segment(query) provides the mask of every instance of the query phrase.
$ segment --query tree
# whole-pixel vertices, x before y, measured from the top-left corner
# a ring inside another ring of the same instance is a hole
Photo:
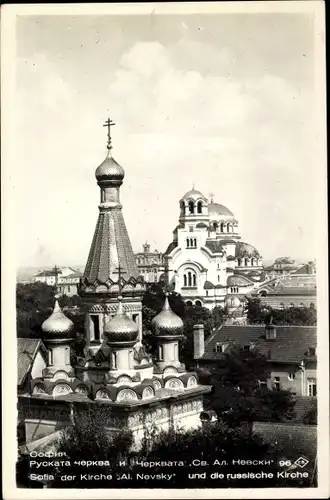
[[[236,427],[243,421],[247,422],[260,421],[281,421],[294,416],[294,401],[292,395],[289,391],[273,391],[267,388],[266,381],[269,376],[269,366],[266,358],[256,349],[246,351],[239,346],[224,353],[215,367],[209,369],[209,373],[201,372],[200,377],[201,383],[214,386],[212,394],[206,397],[206,405],[212,409],[230,426]]]
[[[249,298],[247,302],[247,319],[250,324],[254,324],[267,323],[272,316],[273,323],[278,325],[313,326],[317,324],[317,316],[315,307],[312,305],[309,307],[292,307],[281,310],[279,309],[274,309],[268,306],[263,305],[260,298]]]

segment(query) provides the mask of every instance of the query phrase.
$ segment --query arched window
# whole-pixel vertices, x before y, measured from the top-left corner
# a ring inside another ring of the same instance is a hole
[[[197,213],[201,214],[202,212],[202,203],[200,200],[197,204]]]
[[[247,266],[248,266],[248,260],[246,257],[244,260],[244,265]]]
[[[194,242],[194,246],[197,247],[197,240],[195,237]]]
[[[184,215],[185,211],[185,204],[183,201],[180,203],[180,207],[181,215]]]
[[[192,301],[188,300],[186,303],[187,306],[192,306]]]
[[[213,224],[213,231],[216,231],[218,226],[218,225],[215,221]]]
[[[200,300],[196,300],[195,303],[195,305],[201,307],[202,305],[201,301]]]
[[[237,259],[239,260],[237,261],[238,263],[239,268],[241,265],[241,259]]]
[[[194,203],[193,201],[189,201],[188,206],[189,212],[190,214],[194,214]]]
[[[223,233],[225,231],[224,227],[225,229],[225,224],[222,222],[220,226],[220,231]]]
[[[230,230],[230,225],[228,222],[227,227],[227,231],[229,234]]]
[[[193,271],[188,270],[184,275],[184,286],[191,287],[196,287],[197,285],[197,280],[196,273]]]

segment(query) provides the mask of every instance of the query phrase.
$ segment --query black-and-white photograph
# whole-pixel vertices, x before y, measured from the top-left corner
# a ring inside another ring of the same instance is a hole
[[[237,489],[292,488],[299,498],[320,486],[320,416],[320,356],[327,351],[327,301],[320,297],[326,292],[327,270],[323,237],[326,233],[326,166],[321,143],[324,116],[318,114],[325,100],[317,82],[325,62],[316,49],[324,43],[324,26],[315,24],[324,14],[321,2],[281,2],[259,12],[253,2],[238,2],[213,11],[182,4],[126,5],[108,6],[108,12],[48,11],[45,3],[40,13],[28,9],[15,17],[14,99],[12,110],[14,165],[5,164],[4,173],[15,213],[6,231],[14,235],[15,299],[17,343],[15,394],[16,489],[152,489],[164,489],[170,499],[173,489]],[[4,350],[13,349],[14,328],[5,339]],[[323,314],[322,340],[319,329]]]

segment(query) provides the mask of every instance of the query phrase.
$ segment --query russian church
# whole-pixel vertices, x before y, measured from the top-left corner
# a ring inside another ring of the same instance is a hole
[[[135,444],[137,448],[149,424],[166,431],[171,428],[196,429],[201,425],[200,415],[203,409],[203,395],[211,389],[199,384],[196,373],[188,372],[179,358],[179,342],[183,335],[183,321],[172,311],[167,294],[162,309],[152,322],[153,331],[157,342],[157,355],[154,361],[143,346],[142,325],[142,297],[146,287],[143,278],[139,276],[135,258],[123,216],[120,191],[125,175],[124,168],[113,158],[110,131],[112,121],[108,120],[108,141],[106,158],[96,170],[95,174],[100,193],[99,213],[84,273],[79,285],[79,293],[84,303],[86,345],[83,356],[78,359],[75,366],[71,366],[70,355],[74,324],[62,311],[56,298],[53,312],[41,326],[40,341],[33,339],[18,339],[18,366],[20,374],[19,395],[19,419],[24,426],[25,444],[38,446],[45,437],[49,438],[70,424],[73,413],[86,412],[92,406],[102,405],[109,409],[107,428],[112,434],[124,428],[132,430]],[[30,356],[26,356],[29,341],[33,341]]]
[[[180,212],[178,224],[173,231],[173,240],[169,245],[165,253],[166,271],[168,282],[175,291],[180,294],[187,305],[197,305],[212,309],[217,306],[229,309],[238,308],[244,303],[245,297],[265,279],[261,255],[255,247],[241,240],[238,221],[233,213],[226,207],[214,201],[212,196],[210,200],[199,191],[193,188],[180,199]]]

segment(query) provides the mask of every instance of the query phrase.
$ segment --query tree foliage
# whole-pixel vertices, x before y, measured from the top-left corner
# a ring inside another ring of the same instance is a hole
[[[256,349],[245,351],[241,346],[223,353],[216,366],[200,373],[200,382],[213,386],[213,393],[205,398],[208,407],[213,409],[229,426],[239,425],[241,421],[251,422],[256,420],[261,421],[281,421],[294,416],[294,402],[292,394],[288,391],[274,391],[267,388],[266,381],[269,376],[269,366],[265,357]]]
[[[316,325],[317,321],[316,308],[312,305],[309,307],[292,307],[281,310],[272,308],[262,304],[261,298],[250,298],[247,302],[247,319],[250,324],[263,324],[268,322],[271,316],[274,324],[281,325],[308,326],[312,326]]]

